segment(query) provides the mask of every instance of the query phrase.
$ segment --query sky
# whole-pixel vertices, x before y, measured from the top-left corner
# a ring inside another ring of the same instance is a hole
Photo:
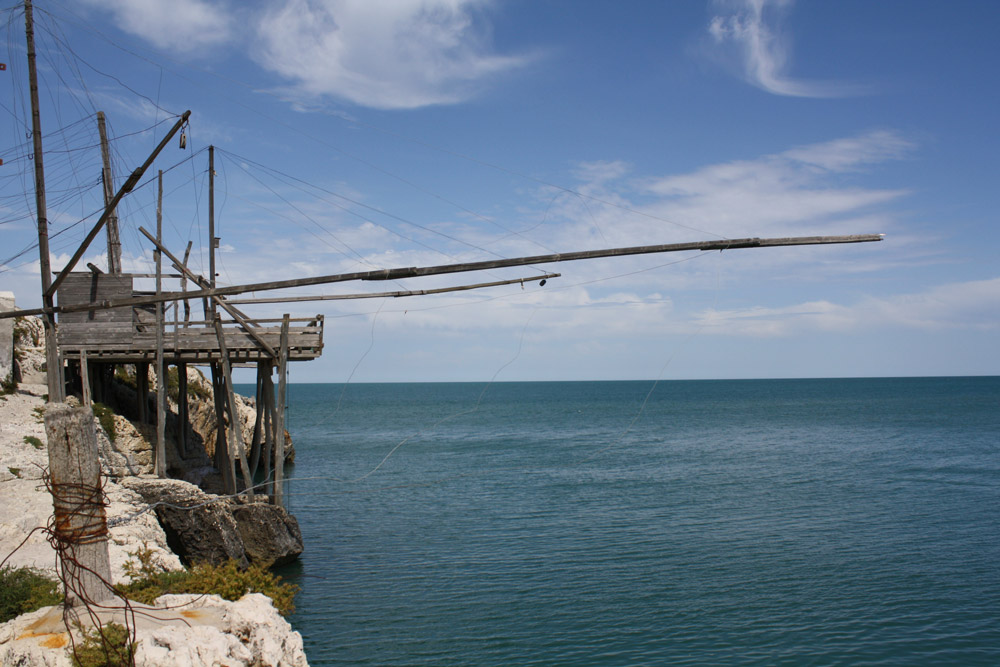
[[[155,230],[156,170],[163,170],[163,241],[178,256],[191,241],[191,267],[208,275],[208,145],[215,146],[215,206],[219,283],[227,285],[384,268],[431,265],[614,247],[737,238],[881,233],[882,243],[681,253],[582,261],[392,282],[345,283],[280,294],[348,294],[427,289],[561,273],[551,280],[434,295],[244,306],[260,317],[326,317],[322,359],[292,366],[292,382],[686,379],[1000,375],[1000,264],[996,175],[1000,9],[995,2],[745,0],[617,3],[586,0],[247,0],[36,0],[35,10],[52,266],[62,268],[95,222],[102,206],[96,111],[107,112],[117,186],[146,158],[183,111],[192,110],[182,149],[175,137],[119,209],[125,268],[142,274],[153,270],[152,249],[137,229]],[[23,9],[10,3],[1,10],[6,47],[0,79],[0,291],[11,290],[22,309],[41,305]],[[104,233],[89,248],[83,261],[106,267]]]

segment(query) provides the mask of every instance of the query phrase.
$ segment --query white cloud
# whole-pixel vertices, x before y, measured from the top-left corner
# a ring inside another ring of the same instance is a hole
[[[364,106],[386,109],[404,109],[466,100],[485,79],[527,63],[525,56],[505,56],[492,53],[485,28],[476,20],[476,12],[489,3],[485,0],[395,0],[391,2],[373,2],[369,0],[286,0],[278,7],[267,12],[257,25],[261,50],[254,56],[261,65],[293,81],[295,93],[311,96],[332,96]]]
[[[856,229],[858,219],[870,220],[870,209],[905,195],[906,191],[846,185],[831,177],[877,162],[899,157],[911,144],[892,132],[879,131],[848,138],[800,147],[754,160],[744,160],[711,165],[690,173],[650,180],[645,183],[645,190],[661,199],[647,208],[660,216],[711,230],[723,236],[734,237],[769,234],[802,233],[807,230],[853,233],[884,230]]]
[[[744,78],[750,83],[774,94],[801,97],[839,97],[860,93],[860,87],[840,83],[808,81],[790,77],[787,72],[790,59],[790,49],[787,38],[776,28],[778,14],[793,4],[793,0],[740,0],[724,3],[729,13],[713,16],[707,29],[717,46],[734,48],[734,58],[742,67]]]
[[[882,297],[868,297],[852,305],[838,305],[825,300],[775,308],[756,307],[744,309],[703,311],[694,319],[706,332],[726,335],[785,336],[806,332],[851,332],[889,327],[931,331],[958,329],[989,331],[1000,329],[1000,278],[946,284],[932,287],[922,292]]]
[[[87,5],[112,12],[115,24],[121,29],[138,36],[163,49],[190,51],[224,43],[230,39],[232,28],[232,14],[229,8],[223,4],[206,0],[173,0],[166,2],[159,0],[83,0]]]

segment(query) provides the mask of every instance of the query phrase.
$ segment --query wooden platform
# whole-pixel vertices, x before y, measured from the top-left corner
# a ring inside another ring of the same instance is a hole
[[[156,329],[154,312],[152,306],[85,311],[60,314],[58,324],[58,343],[61,356],[66,359],[79,359],[84,351],[91,361],[122,363],[153,362],[156,357]],[[222,360],[219,342],[213,323],[203,321],[177,321],[176,317],[164,323],[164,359],[167,364],[183,363],[204,364]],[[247,329],[276,351],[280,347],[281,319],[248,319],[246,328],[233,320],[223,321],[225,344],[230,362],[234,364],[255,362],[272,358],[270,353]],[[84,273],[70,273],[58,291],[59,305],[92,303],[96,306],[104,302],[141,295],[133,289],[133,276]],[[324,316],[318,315],[312,318],[290,318],[288,345],[290,361],[313,360],[322,354]],[[170,311],[179,312],[171,303]]]

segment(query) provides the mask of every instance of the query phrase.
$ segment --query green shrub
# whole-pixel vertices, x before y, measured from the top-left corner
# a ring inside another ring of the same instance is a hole
[[[34,436],[24,436],[23,441],[27,444],[31,445],[36,449],[40,450],[44,448],[44,444],[42,442],[38,437]]]
[[[179,373],[177,367],[169,367],[167,374],[167,388],[168,396],[176,402],[179,400]],[[201,384],[189,382],[187,388],[189,398],[194,398],[204,400],[209,400],[213,397],[211,391],[204,388]]]
[[[92,410],[111,442],[115,442],[116,436],[116,429],[113,410],[104,404],[95,402],[92,406]]]
[[[8,467],[9,472],[16,478],[20,478],[21,468],[17,467]]]
[[[37,423],[44,423],[45,406],[36,406],[32,411],[34,417]]]
[[[25,316],[17,316],[13,326],[13,337],[15,344],[23,339],[25,343],[37,347],[42,343],[35,329],[29,327]]]
[[[128,554],[132,557],[125,567],[126,573],[133,577],[132,583],[116,587],[119,593],[132,600],[150,605],[160,596],[166,594],[216,594],[227,600],[236,601],[248,593],[261,593],[270,598],[278,612],[286,616],[294,611],[294,597],[300,588],[292,584],[282,582],[281,578],[270,571],[267,565],[255,564],[242,571],[237,561],[231,559],[222,565],[198,564],[187,570],[170,572],[159,572],[152,562],[152,551],[146,547]]]
[[[114,667],[134,664],[134,654],[136,646],[128,629],[122,625],[111,622],[100,628],[94,628],[83,633],[83,640],[72,650],[72,664],[76,667]]]
[[[6,622],[22,614],[31,612],[43,607],[62,603],[63,597],[55,580],[50,579],[40,572],[31,568],[16,568],[5,567],[0,570],[0,623]]]
[[[137,389],[137,382],[135,374],[131,372],[123,365],[115,366],[114,379],[120,383],[128,386],[133,389]]]

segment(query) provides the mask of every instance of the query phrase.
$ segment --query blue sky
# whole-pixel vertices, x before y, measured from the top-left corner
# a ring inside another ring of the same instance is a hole
[[[172,142],[155,165],[165,173],[165,243],[179,254],[193,240],[192,267],[207,274],[207,145],[216,145],[220,283],[229,284],[389,267],[422,265],[620,246],[746,237],[885,233],[883,243],[619,258],[380,284],[349,284],[297,293],[323,294],[430,288],[560,272],[555,280],[437,296],[246,307],[260,315],[326,315],[326,348],[322,360],[293,367],[292,381],[401,381],[803,377],[1000,374],[1000,265],[998,258],[996,163],[1000,9],[992,2],[561,2],[466,0],[285,0],[272,2],[115,0],[36,3],[53,266],[63,265],[94,221],[100,200],[95,111],[109,114],[118,182],[141,162],[181,111],[192,109],[186,150]],[[32,211],[24,34],[20,9],[7,7],[0,146],[0,290],[14,290],[20,307],[38,306],[39,279]],[[126,268],[150,271],[152,251],[135,230],[154,227],[155,187],[150,174],[121,208]],[[85,259],[104,265],[102,235]]]

